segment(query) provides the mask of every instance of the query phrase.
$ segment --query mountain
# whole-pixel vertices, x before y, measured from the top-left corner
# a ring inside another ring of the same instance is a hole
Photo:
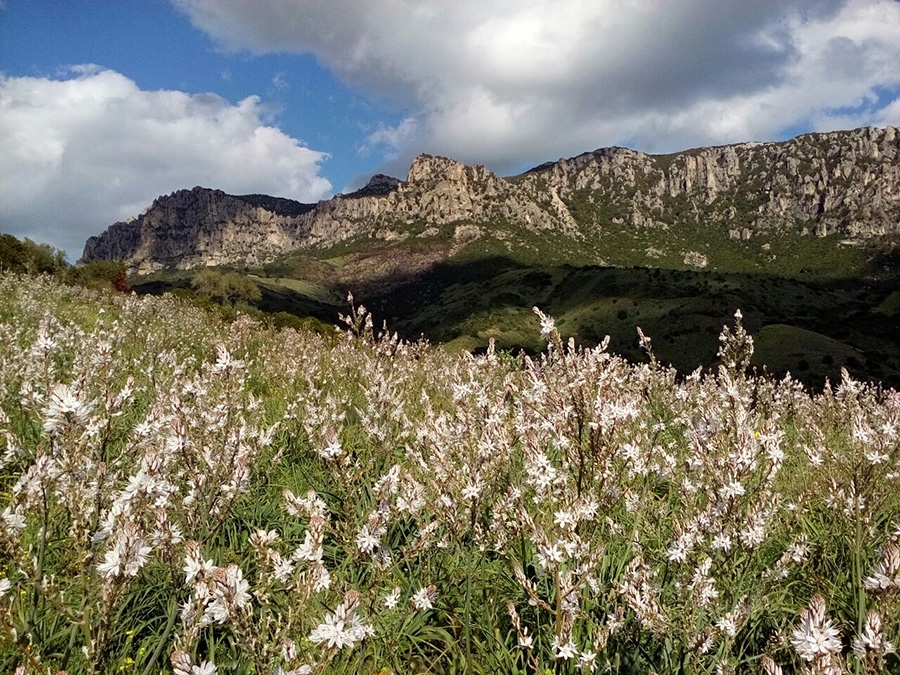
[[[193,267],[224,266],[250,274],[262,293],[257,309],[333,321],[346,309],[347,291],[406,339],[425,337],[454,349],[478,350],[493,340],[499,349],[539,351],[543,347],[533,305],[554,316],[562,334],[588,346],[611,336],[611,350],[633,359],[643,359],[634,326],[652,337],[655,356],[684,372],[716,363],[719,332],[739,307],[757,348],[754,364],[780,374],[788,372],[815,387],[839,379],[842,366],[856,377],[900,386],[900,133],[893,127],[805,135],[783,143],[752,143],[692,150],[670,155],[650,155],[623,148],[607,148],[536,167],[521,175],[502,179],[484,168],[424,154],[415,160],[405,181],[378,174],[363,189],[312,205],[260,195],[235,196],[200,187],[160,197],[140,216],[87,241],[83,260],[122,258],[141,276],[131,280],[136,291],[155,293],[179,288],[190,296]]]
[[[762,239],[799,235],[818,236],[839,235],[841,240],[859,241],[900,233],[900,130],[890,127],[803,135],[781,143],[751,143],[696,149],[669,155],[650,155],[623,148],[607,148],[542,165],[518,176],[502,179],[482,166],[467,166],[451,159],[422,155],[413,162],[406,182],[378,174],[363,189],[311,205],[263,195],[236,196],[199,187],[160,197],[139,217],[110,226],[104,233],[87,241],[81,260],[124,259],[136,273],[214,265],[261,265],[299,251],[325,250],[357,241],[384,243],[407,241],[432,250],[432,262],[454,256],[478,243],[483,251],[600,264],[728,268],[719,251],[737,250],[731,242],[761,242],[755,254],[762,265],[779,253]]]

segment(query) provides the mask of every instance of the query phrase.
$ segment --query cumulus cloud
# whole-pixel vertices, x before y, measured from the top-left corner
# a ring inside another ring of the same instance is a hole
[[[171,0],[200,28],[228,49],[262,52],[287,51],[311,53],[349,84],[362,87],[413,112],[399,127],[377,129],[362,146],[365,151],[383,145],[388,157],[420,151],[439,152],[504,170],[605,145],[622,144],[650,151],[671,151],[696,145],[776,138],[793,127],[828,129],[848,124],[899,123],[896,101],[900,93],[900,3],[890,0],[571,0],[368,0],[256,0]]]
[[[261,192],[307,201],[317,200],[331,191],[331,183],[319,174],[327,154],[312,150],[264,121],[264,108],[257,97],[249,97],[234,105],[213,94],[190,95],[179,91],[144,91],[122,74],[95,66],[76,66],[61,79],[0,76],[0,207],[0,230],[32,238],[65,249],[73,259],[79,256],[85,239],[114,222],[137,214],[160,194],[200,184],[239,194]]]

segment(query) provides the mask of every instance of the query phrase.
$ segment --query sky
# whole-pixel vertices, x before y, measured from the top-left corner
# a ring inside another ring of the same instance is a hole
[[[61,248],[76,260],[87,237],[143,211],[158,195],[200,185],[236,194],[263,193],[312,202],[357,188],[378,171],[404,179],[412,159],[423,151],[483,165],[501,175],[513,175],[541,163],[615,144],[653,153],[735,142],[784,140],[804,132],[900,124],[900,2],[894,0],[247,0],[0,0],[0,230]]]

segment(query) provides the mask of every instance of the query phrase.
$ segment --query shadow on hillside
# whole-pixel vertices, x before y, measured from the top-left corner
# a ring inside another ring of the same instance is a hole
[[[379,279],[350,288],[324,284],[331,297],[344,298],[348,290],[372,312],[377,327],[384,323],[408,340],[424,337],[454,349],[481,350],[493,338],[499,348],[534,353],[545,348],[532,307],[537,306],[555,318],[562,335],[586,346],[594,346],[610,335],[610,350],[635,361],[646,358],[636,340],[636,325],[651,337],[656,357],[684,372],[717,363],[718,337],[724,325],[732,325],[735,309],[742,310],[745,326],[757,342],[754,364],[779,376],[787,372],[817,390],[827,378],[837,382],[843,366],[855,377],[900,386],[900,276],[876,281],[847,280],[807,281],[771,276],[702,271],[586,266],[532,266],[507,257],[496,256],[467,261],[439,262],[427,270],[388,285]],[[287,287],[261,282],[262,298],[256,306],[266,312],[284,311],[333,323],[347,307],[309,296]],[[176,288],[189,288],[189,280],[183,278],[135,285],[137,292],[157,294]]]
[[[898,279],[867,282],[856,280],[803,281],[772,276],[642,268],[528,266],[501,256],[472,261],[440,263],[414,280],[383,293],[371,288],[351,289],[372,310],[378,325],[382,321],[408,339],[424,338],[472,350],[484,348],[492,336],[500,348],[536,351],[542,348],[534,305],[556,318],[561,334],[590,347],[611,336],[610,350],[635,360],[645,358],[636,341],[636,325],[653,339],[654,352],[662,360],[686,372],[716,363],[721,327],[733,324],[734,311],[741,308],[746,329],[756,336],[757,356],[753,363],[779,376],[786,372],[817,389],[828,379],[839,381],[841,367],[845,367],[856,377],[900,387],[900,314],[878,310],[892,292],[900,290]]]

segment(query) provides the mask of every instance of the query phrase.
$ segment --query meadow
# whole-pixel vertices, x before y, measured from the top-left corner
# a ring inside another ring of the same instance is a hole
[[[611,354],[605,341],[589,349],[562,339],[552,317],[533,310],[543,350],[530,356],[489,347],[477,355],[399,339],[351,300],[342,331],[332,334],[278,330],[244,314],[231,321],[181,299],[102,292],[11,274],[0,277],[0,673],[170,673],[177,675],[368,673],[900,673],[895,647],[900,633],[900,395],[847,375],[814,394],[793,379],[749,375],[754,346],[738,311],[719,336],[719,366],[681,375],[655,357],[650,337],[638,332],[642,363]]]

